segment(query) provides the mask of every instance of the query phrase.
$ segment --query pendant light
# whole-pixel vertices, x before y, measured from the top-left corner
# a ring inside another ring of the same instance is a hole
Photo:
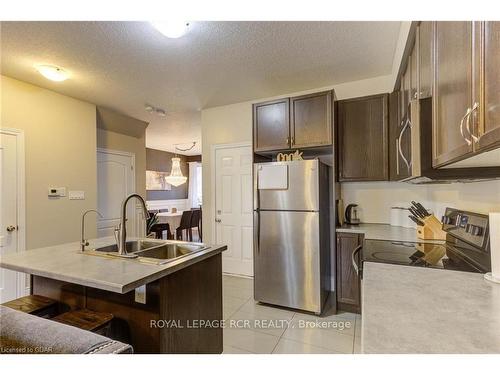
[[[176,187],[186,183],[187,177],[183,175],[180,166],[180,159],[175,153],[175,157],[171,159],[172,165],[171,171],[169,176],[165,177],[165,181],[170,184]],[[184,151],[188,151],[192,149],[197,144],[194,141],[192,145],[189,149],[179,149],[175,144],[175,150]]]
[[[183,175],[180,166],[180,159],[179,157],[175,157],[171,159],[172,161],[172,167],[171,172],[169,176],[165,177],[166,182],[176,187],[186,183],[187,179],[187,177]]]

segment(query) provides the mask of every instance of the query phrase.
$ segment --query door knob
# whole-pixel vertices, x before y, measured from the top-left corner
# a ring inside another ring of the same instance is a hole
[[[221,219],[215,219],[215,222],[220,223],[221,223]]]
[[[18,229],[17,228],[16,226],[9,225],[11,226],[9,226],[6,228],[7,232],[12,232]]]

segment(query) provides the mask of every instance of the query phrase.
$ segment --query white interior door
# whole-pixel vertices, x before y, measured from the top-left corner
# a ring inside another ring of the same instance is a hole
[[[252,208],[253,204],[252,197],[252,150],[250,146],[226,147],[216,149],[215,154],[216,164],[215,177],[216,205],[215,217],[216,227],[216,243],[225,244],[229,247],[223,254],[223,272],[248,276],[253,276],[253,221]]]
[[[121,214],[121,205],[125,197],[135,192],[135,157],[131,154],[121,153],[109,150],[98,150],[97,154],[98,190],[98,210],[104,217],[97,219],[97,236],[101,237],[114,236],[114,229],[119,225]],[[135,201],[131,201],[127,208],[127,235],[131,236],[135,235]]]
[[[20,249],[19,226],[19,207],[20,203],[19,188],[22,181],[19,181],[19,173],[20,162],[18,159],[18,150],[19,144],[17,135],[10,134],[1,132],[0,135],[0,166],[1,164],[0,179],[1,192],[0,201],[1,212],[0,219],[0,256],[22,250]],[[22,296],[26,294],[24,281],[27,276],[24,274],[0,268],[0,303],[12,300]]]

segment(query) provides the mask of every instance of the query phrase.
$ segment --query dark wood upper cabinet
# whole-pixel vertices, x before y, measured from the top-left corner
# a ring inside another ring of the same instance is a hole
[[[420,23],[418,31],[418,62],[419,66],[418,70],[419,74],[419,99],[432,97],[433,64],[432,59],[433,33],[433,22],[429,21],[424,21]]]
[[[472,152],[472,146],[466,129],[465,118],[472,102],[472,73],[471,69],[472,55],[472,22],[439,22],[435,22],[436,34],[435,41],[436,67],[433,130],[433,167],[439,167],[460,159]]]
[[[266,151],[286,149],[290,147],[290,133],[289,110],[289,98],[255,104],[253,106],[254,136],[254,151]]]
[[[339,181],[380,181],[389,179],[388,154],[388,94],[370,96],[338,101],[339,163]]]
[[[352,264],[352,254],[362,243],[363,239],[362,235],[350,233],[337,233],[337,244],[336,251],[337,257],[336,268],[336,281],[337,309],[356,313],[360,313],[360,278],[356,273]],[[359,259],[356,261],[359,263]]]
[[[296,97],[290,99],[291,119],[291,129],[292,133],[291,140],[291,148],[311,147],[328,145],[332,145],[332,91],[324,92]]]
[[[415,42],[412,51],[410,55],[410,85],[409,100],[415,100],[419,97],[418,93],[419,87],[419,66],[418,61],[419,53],[418,34],[417,32]]]
[[[259,152],[281,151],[302,148],[311,148],[333,145],[333,91],[328,91],[254,104],[253,108],[253,125],[254,151]]]
[[[410,100],[410,96],[411,76],[411,60],[409,60],[407,64],[405,72],[403,73],[402,80],[402,94],[400,99],[401,101],[401,112],[403,116],[407,113],[408,108]]]
[[[478,123],[471,119],[475,126],[471,130],[475,136],[479,136],[476,146],[479,150],[484,150],[500,146],[500,22],[487,21],[476,26],[481,29],[483,37],[483,60],[482,70],[484,74],[482,81],[484,99],[479,111],[482,120]],[[475,47],[477,48],[480,43],[475,43]]]

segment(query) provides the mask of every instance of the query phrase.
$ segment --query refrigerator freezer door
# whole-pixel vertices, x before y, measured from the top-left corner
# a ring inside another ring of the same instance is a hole
[[[319,165],[317,160],[303,160],[305,161],[281,162],[255,164],[254,177],[254,209],[267,210],[308,211],[319,211],[319,190],[318,186],[319,176]],[[283,165],[288,166],[288,188],[283,190],[264,190],[258,189],[258,185],[264,183],[261,178],[259,182],[259,175],[264,167],[272,165],[278,166]]]
[[[255,290],[254,292],[255,300],[266,303],[319,313],[321,309],[319,224],[319,213],[313,212],[254,211],[254,218],[256,237],[254,247],[255,276],[254,281]]]

